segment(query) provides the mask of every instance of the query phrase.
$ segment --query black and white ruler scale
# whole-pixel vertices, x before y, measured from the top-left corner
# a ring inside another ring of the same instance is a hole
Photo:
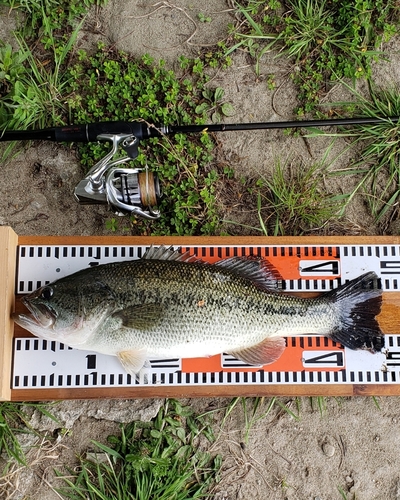
[[[15,333],[11,379],[12,397],[16,400],[31,398],[38,394],[47,394],[51,397],[100,397],[104,394],[123,397],[150,396],[265,394],[337,394],[400,393],[400,319],[391,316],[400,308],[400,240],[382,237],[366,238],[349,237],[327,238],[118,238],[64,238],[44,238],[35,237],[29,244],[29,237],[19,237],[16,280],[16,294],[26,294],[44,284],[84,268],[104,263],[140,258],[150,245],[171,244],[211,262],[230,256],[256,254],[264,257],[272,262],[285,279],[286,291],[306,294],[327,291],[372,269],[380,276],[384,297],[381,327],[386,334],[386,347],[382,353],[373,354],[363,351],[352,351],[323,337],[295,337],[287,339],[287,348],[282,358],[272,365],[261,367],[249,367],[227,355],[191,360],[179,359],[151,360],[150,367],[141,371],[138,381],[127,375],[115,357],[72,349],[62,344],[24,336],[20,331]]]

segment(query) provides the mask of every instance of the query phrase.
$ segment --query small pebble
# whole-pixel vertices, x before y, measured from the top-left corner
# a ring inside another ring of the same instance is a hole
[[[326,444],[323,444],[322,449],[323,453],[328,457],[332,457],[334,455],[335,451],[335,450],[334,446],[328,443],[324,443]]]

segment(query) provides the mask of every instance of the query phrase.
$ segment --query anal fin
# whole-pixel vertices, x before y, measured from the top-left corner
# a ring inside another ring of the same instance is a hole
[[[273,363],[280,358],[284,351],[286,346],[285,338],[281,337],[277,337],[273,338],[267,338],[260,343],[250,347],[235,351],[231,351],[228,353],[248,364],[255,365],[265,365]]]
[[[131,350],[121,351],[116,354],[118,358],[124,368],[131,376],[136,377],[137,374],[144,365],[147,359],[147,351],[144,349],[133,349]]]

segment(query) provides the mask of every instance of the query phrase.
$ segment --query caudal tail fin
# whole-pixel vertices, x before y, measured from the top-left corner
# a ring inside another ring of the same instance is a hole
[[[384,346],[384,337],[380,329],[376,316],[380,313],[382,300],[382,291],[379,285],[379,279],[375,272],[369,272],[328,293],[329,298],[336,303],[340,316],[340,320],[338,326],[329,335],[331,339],[342,344],[351,349],[367,349],[373,352],[380,351]]]

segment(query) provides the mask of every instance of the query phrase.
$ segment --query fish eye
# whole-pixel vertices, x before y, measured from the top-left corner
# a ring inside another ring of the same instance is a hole
[[[53,295],[53,290],[51,287],[45,286],[47,287],[44,287],[41,293],[41,298],[45,300],[50,300]]]

